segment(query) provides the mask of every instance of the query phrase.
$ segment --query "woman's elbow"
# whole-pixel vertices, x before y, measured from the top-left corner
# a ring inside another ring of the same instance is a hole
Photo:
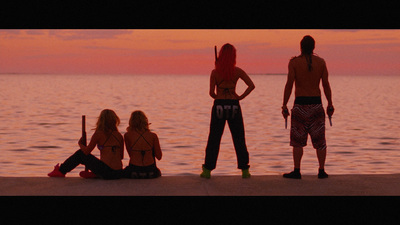
[[[162,156],[162,153],[160,149],[159,151],[155,151],[155,157],[159,160],[161,160]]]
[[[252,91],[255,89],[255,85],[254,84],[250,84],[249,86],[249,90]]]
[[[215,98],[216,96],[215,92],[211,91],[210,90],[209,95],[210,97]]]

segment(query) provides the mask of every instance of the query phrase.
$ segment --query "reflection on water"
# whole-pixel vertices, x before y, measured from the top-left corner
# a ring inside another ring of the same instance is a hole
[[[108,108],[114,109],[121,119],[120,132],[125,133],[130,113],[135,110],[143,110],[149,118],[152,130],[158,134],[163,152],[163,159],[157,163],[164,175],[198,175],[201,171],[208,134],[212,101],[208,94],[208,76],[164,76],[94,75],[0,75],[1,94],[0,133],[0,176],[44,176],[53,169],[55,164],[63,161],[79,148],[77,144],[81,133],[81,115],[86,115],[88,138],[90,137],[101,109]],[[336,109],[333,119],[333,127],[326,127],[328,150],[326,171],[331,174],[341,174],[398,173],[400,169],[400,125],[400,104],[399,77],[371,76],[364,77],[350,76],[330,76],[334,103]],[[241,102],[244,118],[247,144],[250,155],[251,173],[255,175],[281,174],[292,170],[293,164],[288,130],[284,129],[284,123],[280,110],[286,76],[270,76],[252,75],[256,88],[248,97]],[[240,175],[236,162],[236,158],[228,126],[226,126],[221,145],[221,149],[216,168],[212,174]],[[318,165],[314,149],[310,145],[305,148],[302,164],[302,174],[317,174]],[[82,166],[67,176],[77,176]],[[239,82],[238,92],[244,91],[245,85]],[[129,162],[126,157],[123,162],[125,167]],[[93,154],[99,156],[97,148]],[[294,101],[292,95],[289,105]],[[325,98],[322,103],[326,106]]]

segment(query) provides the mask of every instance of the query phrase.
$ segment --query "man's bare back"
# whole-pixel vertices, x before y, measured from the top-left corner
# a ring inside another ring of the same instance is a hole
[[[324,59],[315,55],[311,55],[312,63],[312,68],[310,72],[307,65],[307,60],[305,55],[300,55],[302,56],[295,57],[290,60],[289,65],[288,79],[285,88],[284,95],[284,99],[283,106],[286,106],[292,91],[293,84],[295,84],[295,97],[306,96],[321,96],[321,92],[319,86],[321,81],[322,81],[324,92],[328,101],[328,106],[332,106],[331,91],[330,85],[328,79],[328,73],[326,65]]]
[[[313,70],[309,71],[307,66],[306,57],[302,56],[296,57],[291,60],[289,64],[289,74],[294,74],[295,86],[295,97],[302,96],[321,96],[321,92],[319,86],[320,81],[322,77],[327,76],[328,74],[324,60],[318,56],[312,55],[312,69]]]

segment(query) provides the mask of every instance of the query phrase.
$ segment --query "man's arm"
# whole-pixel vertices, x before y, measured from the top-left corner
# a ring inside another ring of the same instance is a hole
[[[328,73],[326,65],[325,66],[324,71],[322,77],[322,84],[324,91],[324,93],[328,102],[327,111],[328,116],[330,117],[333,115],[334,109],[332,99],[332,93],[330,85],[328,78]]]
[[[295,80],[295,74],[293,66],[289,63],[289,68],[288,73],[287,80],[284,91],[283,102],[283,107],[286,107],[287,104],[289,99],[292,92],[293,85]]]
[[[333,105],[332,102],[332,96],[330,84],[328,80],[328,74],[327,70],[325,70],[326,72],[325,71],[322,77],[322,83],[325,95],[328,102],[328,106],[332,106]]]
[[[288,110],[287,105],[289,99],[292,92],[293,86],[295,79],[295,74],[294,69],[290,62],[289,61],[288,72],[287,81],[285,86],[283,100],[282,111],[282,115],[283,115],[285,119],[290,115]]]

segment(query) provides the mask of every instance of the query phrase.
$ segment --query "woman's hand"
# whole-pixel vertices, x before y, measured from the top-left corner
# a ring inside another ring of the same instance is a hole
[[[78,142],[79,147],[81,144],[82,146],[82,141],[83,137],[81,137]]]
[[[234,99],[239,100],[239,101],[243,99],[243,97],[239,96],[236,92],[232,95],[234,95]]]

